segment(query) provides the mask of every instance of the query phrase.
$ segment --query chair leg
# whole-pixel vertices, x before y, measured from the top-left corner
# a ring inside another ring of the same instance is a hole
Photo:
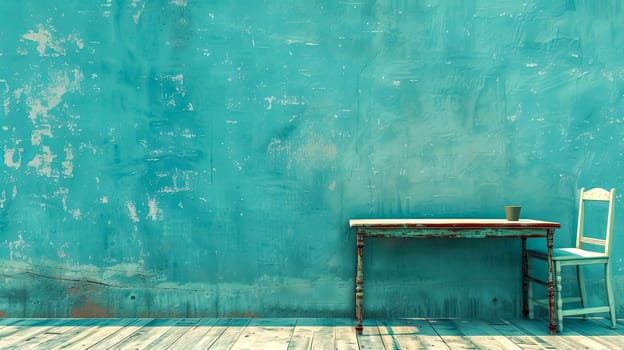
[[[611,285],[610,270],[608,261],[605,265],[605,277],[607,293],[608,302],[610,311],[611,325],[612,328],[616,328],[616,320],[614,300]]]
[[[563,311],[562,287],[561,264],[557,261],[555,261],[555,287],[556,291],[555,295],[556,307],[557,327],[559,332],[563,332],[563,316],[562,309]]]
[[[577,275],[578,287],[578,291],[580,299],[580,308],[585,308],[586,294],[585,281],[584,276],[583,267],[580,265],[576,265]],[[583,318],[586,319],[587,315],[588,314],[583,314]]]

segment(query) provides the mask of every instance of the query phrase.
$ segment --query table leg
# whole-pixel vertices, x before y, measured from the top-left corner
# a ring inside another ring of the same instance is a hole
[[[527,237],[521,237],[522,249],[522,309],[523,317],[526,318],[529,316],[528,297],[528,290],[529,286],[528,279],[528,259],[526,247],[526,243]]]
[[[355,306],[356,331],[361,332],[363,329],[362,323],[363,319],[363,295],[364,297],[363,288],[363,260],[364,234],[361,232],[357,232],[357,252],[356,275],[356,283]]]
[[[554,273],[553,250],[553,239],[554,229],[548,229],[547,234],[547,244],[548,266],[548,276],[547,285],[548,291],[549,325],[549,329],[551,334],[556,334],[557,328],[557,323],[555,307],[555,294]]]

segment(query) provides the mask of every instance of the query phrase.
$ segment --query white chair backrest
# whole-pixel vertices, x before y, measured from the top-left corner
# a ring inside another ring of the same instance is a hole
[[[608,190],[601,188],[594,188],[586,191],[582,187],[580,190],[580,200],[578,218],[576,247],[581,249],[586,245],[600,246],[602,251],[607,255],[609,255],[612,238],[612,234],[614,211],[615,189]],[[608,210],[606,226],[606,231],[602,238],[592,237],[586,236],[584,231],[585,207],[585,202],[592,201],[608,202]]]

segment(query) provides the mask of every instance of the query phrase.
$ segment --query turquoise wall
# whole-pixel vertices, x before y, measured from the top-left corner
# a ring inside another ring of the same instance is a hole
[[[624,316],[624,240],[623,178],[624,156],[624,4],[620,1],[421,1],[393,0],[365,1],[294,0],[234,1],[166,0],[36,1],[3,1],[0,17],[0,315],[13,317],[118,316],[353,316],[354,297],[355,238],[347,223],[353,217],[503,217],[503,204],[522,204],[524,217],[562,222],[555,245],[573,243],[578,187],[602,186],[618,188],[613,272],[619,313]],[[510,317],[520,315],[519,241],[471,240],[394,241],[370,240],[365,249],[365,305],[368,315],[415,316]],[[600,298],[599,283],[589,286],[593,298]]]

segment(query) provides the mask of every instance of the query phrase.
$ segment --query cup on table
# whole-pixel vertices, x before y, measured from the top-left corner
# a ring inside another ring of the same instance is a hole
[[[505,211],[506,219],[509,221],[518,221],[520,216],[521,206],[505,206]]]

